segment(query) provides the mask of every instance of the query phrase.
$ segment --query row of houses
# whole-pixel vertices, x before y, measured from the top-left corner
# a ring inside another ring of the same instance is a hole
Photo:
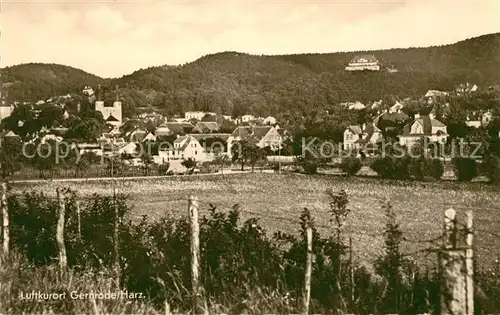
[[[272,150],[278,150],[284,138],[279,126],[239,126],[231,133],[191,133],[185,134],[174,132],[170,129],[167,134],[157,132],[153,133],[139,128],[122,135],[110,132],[104,133],[98,140],[97,145],[88,144],[78,145],[82,153],[91,151],[99,155],[140,155],[140,144],[147,142],[155,142],[158,146],[158,155],[152,157],[156,163],[163,163],[171,160],[188,159],[192,159],[198,162],[210,161],[214,159],[217,154],[225,155],[231,158],[231,148],[236,141],[247,140],[254,142],[260,148],[269,148]],[[173,141],[167,142],[163,136],[175,137]]]
[[[383,142],[384,138],[380,124],[381,121],[389,121],[398,122],[407,121],[409,117],[405,114],[401,112],[393,113],[386,112],[377,116],[373,121],[368,124],[358,125],[350,125],[345,129],[343,137],[343,144],[344,150],[360,150],[364,145],[371,144],[377,144]],[[409,147],[420,141],[421,137],[426,137],[430,142],[446,143],[448,137],[447,126],[436,119],[432,112],[428,115],[415,114],[412,120],[403,127],[398,137],[400,145]]]

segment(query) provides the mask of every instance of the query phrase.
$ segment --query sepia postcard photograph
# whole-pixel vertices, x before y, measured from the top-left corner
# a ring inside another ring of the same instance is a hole
[[[0,0],[0,314],[326,314],[473,315],[500,314],[500,0]]]

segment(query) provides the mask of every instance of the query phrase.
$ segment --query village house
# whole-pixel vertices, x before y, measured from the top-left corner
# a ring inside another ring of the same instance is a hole
[[[194,133],[214,133],[219,131],[220,127],[217,122],[204,122],[200,121],[202,122],[198,122],[194,127],[191,132]]]
[[[253,115],[247,114],[248,115],[244,115],[238,120],[243,123],[252,121],[256,119],[257,118]]]
[[[82,89],[82,93],[88,95],[86,96],[90,96],[94,95],[94,91],[92,87],[88,86],[85,86],[83,90]]]
[[[436,102],[436,100],[440,98],[444,98],[448,96],[449,94],[448,92],[436,90],[431,90],[427,91],[424,97],[427,100],[428,104],[432,104]]]
[[[272,117],[273,116],[269,116],[267,117],[263,120],[263,124],[268,125],[276,125],[277,121],[276,118]]]
[[[362,148],[362,146],[370,143],[373,144],[379,143],[383,138],[381,131],[375,124],[374,122],[368,124],[364,123],[362,126],[358,125],[351,125],[344,131],[344,135],[343,150],[357,150]]]
[[[279,131],[279,126],[237,126],[231,135],[228,139],[228,146],[231,147],[232,143],[243,140],[253,141],[259,148],[264,148],[268,147],[275,151],[279,148],[282,144],[283,139]],[[228,152],[230,157],[231,153]]]
[[[461,84],[455,88],[455,92],[459,95],[463,95],[463,94],[475,92],[478,90],[478,86],[474,84],[466,83],[462,84]]]
[[[366,108],[366,106],[360,102],[358,101],[354,102],[347,102],[339,104],[345,107],[350,110],[360,110]]]
[[[493,116],[492,112],[488,110],[488,111],[484,112],[480,111],[472,111],[467,114],[466,122],[465,122],[468,127],[472,127],[476,128],[485,127],[492,121],[493,117]]]
[[[185,112],[185,120],[188,120],[195,119],[199,121],[206,115],[215,115],[217,114],[212,112],[196,111],[188,111],[190,112]]]
[[[162,136],[179,135],[183,135],[192,132],[192,131],[194,127],[191,123],[187,122],[166,122],[158,126],[158,127],[155,131],[156,136],[158,137]]]
[[[379,71],[380,69],[380,65],[378,60],[372,55],[358,55],[360,56],[355,56],[349,63],[347,67],[344,69],[347,71],[364,71],[362,70]]]
[[[396,113],[401,111],[404,107],[405,106],[398,101],[396,101],[396,103],[392,106],[389,108],[389,112],[392,113]]]
[[[421,116],[420,114],[415,114],[414,118],[411,122],[404,126],[403,131],[399,138],[400,145],[409,147],[418,142],[422,138],[427,138],[431,142],[446,143],[448,135],[447,130],[447,126],[441,122],[435,119],[434,115],[430,114],[430,115]]]
[[[205,160],[213,160],[216,154],[229,155],[230,147],[228,143],[229,137],[230,139],[231,134],[225,133],[212,133],[208,134],[188,134],[199,142],[201,147],[202,147],[205,154]]]
[[[357,125],[349,125],[344,132],[343,137],[343,146],[344,150],[350,150],[359,149],[360,145],[359,141],[363,138],[362,137],[363,132],[361,126]]]
[[[139,128],[135,128],[135,129],[125,135],[126,140],[129,142],[135,142],[156,141],[156,135],[146,130]]]
[[[180,136],[173,142],[173,147],[165,148],[160,148],[159,153],[160,158],[165,161],[183,159],[185,160],[190,158],[198,162],[205,161],[205,154],[203,148],[196,138],[190,135],[185,136]]]

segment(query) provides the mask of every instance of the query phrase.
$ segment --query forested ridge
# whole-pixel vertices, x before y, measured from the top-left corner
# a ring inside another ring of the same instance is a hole
[[[500,32],[465,40],[451,45],[423,48],[396,49],[364,52],[344,52],[324,54],[311,54],[260,56],[236,52],[225,52],[204,56],[195,61],[179,66],[163,66],[141,69],[121,78],[105,79],[71,67],[52,64],[25,64],[1,69],[3,87],[7,89],[9,100],[37,100],[68,93],[77,93],[86,85],[96,86],[99,82],[109,89],[118,84],[128,113],[138,108],[150,107],[169,115],[179,114],[189,110],[207,110],[236,115],[248,113],[264,116],[285,112],[306,113],[312,109],[322,109],[340,102],[355,101],[372,102],[390,95],[399,98],[422,96],[428,89],[450,90],[458,84],[469,82],[483,88],[500,83]],[[343,69],[353,57],[364,53],[371,53],[381,62],[382,68],[380,72],[347,72]],[[387,69],[399,70],[391,72]]]

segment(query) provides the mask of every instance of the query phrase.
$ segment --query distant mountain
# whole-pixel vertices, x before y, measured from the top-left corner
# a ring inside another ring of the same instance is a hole
[[[430,89],[450,90],[456,85],[467,82],[483,87],[500,83],[500,32],[465,40],[452,45],[424,48],[395,49],[365,52],[346,52],[326,54],[311,54],[268,56],[259,56],[236,52],[225,52],[205,56],[193,62],[180,66],[164,66],[142,69],[117,79],[105,80],[73,68],[57,65],[35,64],[22,65],[1,69],[2,81],[10,84],[7,88],[10,96],[20,98],[39,98],[44,96],[78,90],[85,85],[95,85],[102,80],[111,85],[119,84],[123,97],[129,108],[152,106],[171,114],[195,109],[237,114],[250,113],[262,115],[275,114],[285,111],[302,112],[346,101],[358,101],[365,102],[378,100],[387,95],[401,97],[420,96]],[[348,73],[343,69],[354,56],[365,53],[373,54],[382,64],[381,72]]]

